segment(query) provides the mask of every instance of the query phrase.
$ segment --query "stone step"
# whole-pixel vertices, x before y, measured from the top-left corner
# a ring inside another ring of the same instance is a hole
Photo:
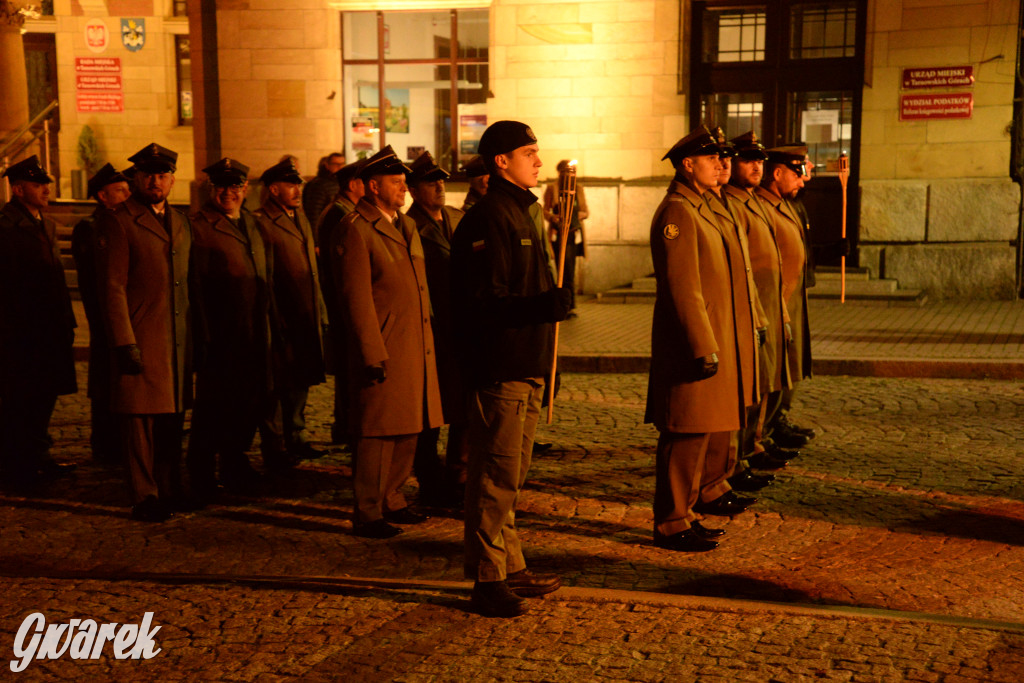
[[[899,289],[898,281],[890,279],[870,280],[851,280],[847,278],[846,291],[848,296],[853,293],[862,294],[886,294],[895,292]],[[833,279],[816,277],[816,283],[814,287],[808,289],[808,295],[815,291],[823,295],[832,294],[839,295],[841,288],[841,282],[839,278]]]
[[[815,268],[815,276],[817,281],[828,280],[840,281],[842,274],[840,268],[823,267]],[[846,278],[848,282],[853,281],[867,281],[871,279],[871,273],[869,268],[846,268]]]
[[[652,277],[639,278],[632,281],[632,289],[637,290],[654,291],[656,288],[656,278],[652,276]]]

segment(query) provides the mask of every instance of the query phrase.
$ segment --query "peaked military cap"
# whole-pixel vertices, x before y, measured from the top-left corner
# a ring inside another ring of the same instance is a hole
[[[723,130],[719,125],[711,131],[717,141],[719,149],[719,156],[723,158],[730,158],[736,156],[736,150],[734,146],[731,142],[727,141]]]
[[[801,176],[807,175],[806,168],[806,160],[808,149],[806,145],[786,145],[767,150],[768,160],[770,163],[783,165],[789,168]]]
[[[151,143],[127,159],[133,163],[137,171],[152,173],[175,173],[176,167],[177,153],[156,143]]]
[[[463,171],[468,178],[474,178],[489,174],[489,172],[481,156],[475,156],[463,166]]]
[[[128,182],[128,178],[123,174],[119,172],[108,162],[95,174],[89,180],[87,186],[87,197],[95,197],[97,193],[108,185],[119,182]]]
[[[303,179],[294,162],[290,157],[285,159],[265,170],[260,177],[260,181],[267,186],[275,182],[283,182],[297,184],[303,183]]]
[[[398,158],[391,145],[387,145],[367,160],[365,166],[361,169],[359,174],[362,179],[367,179],[376,175],[391,175],[408,174],[412,170],[407,166]]]
[[[10,182],[22,181],[26,181],[44,184],[52,183],[53,179],[49,176],[41,165],[37,156],[33,155],[8,167],[3,175],[8,178]]]
[[[347,164],[337,171],[334,175],[339,184],[343,189],[347,189],[349,183],[354,179],[358,178],[362,168],[366,165],[367,159],[361,159],[353,163]]]
[[[745,160],[766,160],[768,156],[764,146],[757,137],[755,132],[752,130],[732,139],[731,143],[735,146],[738,157]]]
[[[447,180],[450,176],[449,172],[438,166],[429,151],[425,151],[411,164],[411,172],[408,179],[410,186],[420,182],[426,182],[440,180]]]
[[[682,159],[687,157],[707,155],[719,155],[720,151],[717,140],[705,126],[701,125],[679,141],[663,156],[662,160],[668,159],[676,167]]]
[[[212,165],[202,169],[207,175],[211,184],[218,187],[225,187],[238,186],[244,184],[247,180],[249,171],[249,167],[236,160],[224,157]]]
[[[491,124],[484,132],[481,137],[478,148],[479,153],[486,161],[499,154],[505,154],[521,147],[537,143],[537,138],[530,127],[526,124],[518,121],[504,120]]]

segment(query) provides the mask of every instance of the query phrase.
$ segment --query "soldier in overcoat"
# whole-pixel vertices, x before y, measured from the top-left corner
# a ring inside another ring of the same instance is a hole
[[[274,266],[274,295],[279,315],[281,339],[274,351],[276,370],[275,384],[279,407],[273,419],[274,428],[281,431],[287,447],[293,455],[303,458],[318,458],[324,453],[311,444],[305,421],[305,411],[309,387],[325,381],[323,329],[328,323],[328,316],[321,292],[314,236],[300,205],[302,179],[292,159],[285,159],[264,172],[260,178],[267,190],[266,199],[254,214],[260,221],[264,236],[272,247]]]
[[[411,509],[400,489],[411,473],[418,434],[426,428],[439,427],[443,421],[430,319],[430,304],[423,247],[413,221],[399,212],[405,201],[405,175],[408,170],[388,145],[368,160],[361,173],[367,192],[342,223],[328,246],[337,298],[345,315],[349,369],[351,435],[356,439],[353,482],[355,495],[354,534],[383,539],[401,532],[393,524],[415,524],[427,518]]]
[[[188,273],[192,239],[188,217],[170,206],[167,197],[174,183],[176,153],[153,142],[128,159],[135,165],[133,194],[115,209],[101,213],[96,219],[97,291],[112,354],[111,410],[119,415],[118,428],[128,460],[129,484],[134,518],[146,521],[163,521],[184,496],[180,470],[184,414],[192,399],[191,316]]]
[[[731,494],[726,469],[736,432],[742,426],[745,415],[740,367],[737,361],[736,318],[728,242],[714,214],[702,195],[718,182],[720,167],[718,142],[703,125],[679,141],[664,157],[672,161],[677,173],[652,221],[651,244],[657,287],[652,333],[652,357],[645,422],[653,423],[660,432],[656,459],[655,522],[654,541],[657,546],[680,551],[707,551],[718,546],[714,539],[724,532],[701,525],[695,509],[701,502],[715,505],[715,513],[741,511],[750,503]]]
[[[431,320],[442,403],[445,420],[450,426],[445,461],[442,466],[437,449],[440,431],[437,427],[423,431],[418,441],[414,472],[419,483],[421,500],[443,507],[462,508],[466,475],[467,451],[465,420],[465,404],[466,396],[458,355],[454,347],[451,305],[451,239],[464,214],[461,210],[445,204],[447,171],[438,166],[429,152],[424,152],[412,164],[407,184],[414,201],[406,214],[414,221],[423,245],[431,305]]]
[[[201,504],[217,494],[216,455],[220,455],[220,481],[229,487],[246,489],[259,479],[245,454],[254,434],[272,404],[273,375],[271,366],[273,257],[255,218],[243,206],[248,184],[248,167],[234,159],[224,158],[203,170],[209,178],[212,198],[190,216],[193,232],[191,282],[195,316],[196,394],[187,460],[192,491]],[[278,434],[264,428],[261,443],[266,468],[287,469],[292,463]]]
[[[78,289],[88,321],[90,339],[87,394],[90,400],[90,441],[94,460],[104,464],[117,464],[122,461],[114,424],[114,416],[110,409],[110,356],[109,345],[99,306],[96,279],[96,268],[94,248],[96,216],[102,211],[115,207],[126,199],[131,193],[128,179],[108,162],[88,181],[88,196],[97,198],[97,207],[92,214],[78,222],[72,231],[71,248],[78,279]]]
[[[9,167],[4,174],[11,184],[12,199],[0,210],[0,475],[5,483],[15,488],[30,487],[49,475],[61,475],[75,468],[72,463],[60,465],[50,458],[48,427],[58,396],[75,393],[77,388],[73,356],[75,318],[61,260],[55,223],[41,213],[48,204],[50,178],[34,155]]]

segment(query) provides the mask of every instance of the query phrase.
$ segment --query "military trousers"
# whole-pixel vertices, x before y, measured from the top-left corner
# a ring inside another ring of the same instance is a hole
[[[4,478],[16,484],[23,483],[35,476],[40,466],[50,459],[49,451],[50,447],[48,432],[49,423],[56,404],[56,395],[29,396],[10,394],[0,398],[0,469]]]
[[[710,502],[731,490],[727,480],[735,468],[737,448],[736,431],[688,434],[665,432],[660,433],[657,446],[654,509],[654,528],[657,533],[667,536],[686,531],[697,517],[692,508],[699,501]]]
[[[543,378],[531,378],[520,381],[501,382],[470,392],[468,410],[469,448],[464,519],[465,577],[483,582],[502,581],[508,574],[523,570],[526,566],[515,525],[515,507],[531,463],[534,437],[539,418],[545,383]]]
[[[408,503],[400,490],[411,474],[418,434],[374,437],[360,437],[356,440],[353,462],[353,484],[355,500],[355,523],[366,523],[381,519],[385,511],[395,511],[407,507]]]
[[[164,414],[119,414],[118,419],[123,453],[126,457],[131,503],[136,504],[150,496],[165,500],[180,499],[183,495],[181,468],[184,413],[168,413]]]

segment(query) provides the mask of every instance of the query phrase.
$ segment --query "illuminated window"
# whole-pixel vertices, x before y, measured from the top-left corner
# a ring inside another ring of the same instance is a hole
[[[731,139],[753,129],[758,136],[762,136],[762,123],[763,101],[761,93],[715,93],[703,97],[701,103],[701,120],[710,125],[721,126],[727,138]]]
[[[709,9],[704,13],[703,22],[704,43],[703,48],[703,62],[727,62],[760,61],[765,59],[765,42],[766,14],[764,8],[750,9]]]
[[[792,8],[791,21],[790,58],[795,59],[811,59],[855,56],[856,42],[856,2],[797,4]]]

